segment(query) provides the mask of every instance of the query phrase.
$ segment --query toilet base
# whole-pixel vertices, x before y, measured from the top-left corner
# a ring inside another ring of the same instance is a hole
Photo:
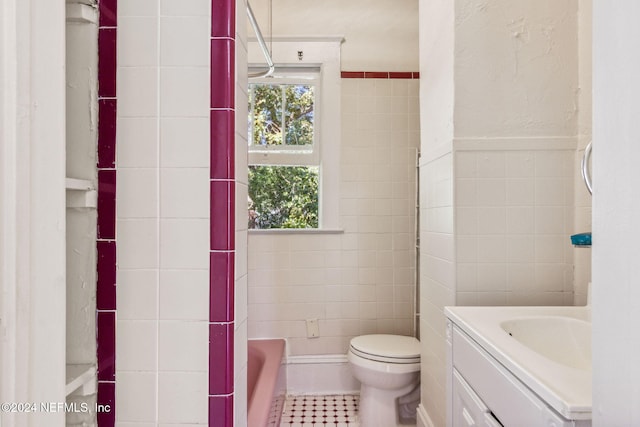
[[[408,427],[399,423],[397,409],[397,399],[411,392],[418,383],[417,381],[399,389],[381,389],[367,386],[362,384],[360,393],[359,418],[361,427]]]

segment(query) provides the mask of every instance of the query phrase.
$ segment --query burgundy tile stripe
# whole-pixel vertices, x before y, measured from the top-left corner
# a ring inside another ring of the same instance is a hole
[[[348,79],[348,78],[369,79],[419,79],[419,72],[380,72],[358,71],[341,71],[341,78]]]
[[[211,0],[210,79],[210,265],[209,391],[209,427],[233,427],[234,363],[234,306],[235,218],[235,64],[236,0]]]
[[[209,396],[209,426],[222,427],[233,427],[233,398],[232,394],[227,396]]]
[[[117,0],[99,0],[98,61],[98,131],[97,154],[98,183],[97,228],[97,294],[96,307],[98,388],[97,393],[97,403],[107,409],[96,414],[99,427],[114,427],[116,418],[115,408],[116,368],[116,200],[117,171],[116,166],[116,127],[117,107],[116,90],[117,54],[116,50],[117,34]]]

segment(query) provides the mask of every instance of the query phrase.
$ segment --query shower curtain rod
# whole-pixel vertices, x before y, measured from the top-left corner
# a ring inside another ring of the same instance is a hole
[[[258,25],[250,5],[247,0],[247,11],[249,20],[253,28],[257,38],[258,43],[261,49],[266,61],[269,68],[266,71],[254,73],[249,73],[247,78],[258,78],[267,77],[271,75],[275,70],[275,66],[271,57],[271,55],[268,49],[263,36]]]

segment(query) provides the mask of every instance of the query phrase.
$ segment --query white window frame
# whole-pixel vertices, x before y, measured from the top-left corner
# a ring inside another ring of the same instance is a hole
[[[339,229],[339,196],[340,162],[341,118],[340,46],[344,39],[339,36],[329,38],[273,38],[271,42],[272,50],[271,54],[277,70],[281,68],[293,69],[293,67],[316,68],[320,70],[315,102],[317,121],[314,125],[314,150],[319,157],[317,164],[319,168],[319,226],[313,231],[324,230],[333,232]],[[256,40],[248,39],[248,63],[250,68],[264,68],[264,58]],[[278,156],[275,151],[267,155],[270,163],[255,157],[263,154],[252,152],[249,156],[249,165],[271,164],[306,165],[302,163],[273,163]],[[248,230],[252,232],[274,232],[285,231],[285,229],[269,230]],[[310,229],[286,229],[286,232],[304,232]]]
[[[284,145],[272,146],[267,145],[261,146],[249,145],[249,165],[276,165],[299,166],[320,166],[320,148],[322,121],[322,110],[315,107],[322,105],[321,94],[321,70],[317,67],[312,68],[289,69],[282,71],[276,71],[275,77],[254,79],[249,84],[257,84],[298,85],[309,84],[314,86],[314,120],[313,124],[314,130],[312,147]],[[250,144],[253,139],[253,126],[249,123],[249,137]]]

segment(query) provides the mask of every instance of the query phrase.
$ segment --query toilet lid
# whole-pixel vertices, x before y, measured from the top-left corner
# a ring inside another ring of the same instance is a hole
[[[420,343],[417,339],[413,337],[395,335],[375,334],[373,335],[365,335],[356,337],[351,340],[350,348],[353,353],[361,357],[372,360],[390,363],[416,363],[420,362]]]

